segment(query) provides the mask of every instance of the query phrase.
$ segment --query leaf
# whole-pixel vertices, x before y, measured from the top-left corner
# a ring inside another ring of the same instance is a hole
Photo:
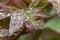
[[[28,3],[31,3],[31,0],[22,0]]]
[[[44,2],[45,3],[49,1],[47,0],[40,0],[40,2]]]
[[[2,19],[2,23],[3,21],[2,26],[4,29],[8,29],[9,27],[10,17],[9,17]]]
[[[48,5],[48,2],[44,3],[45,2],[40,2],[42,3],[39,3],[35,5],[33,3],[32,7],[35,8],[43,9],[44,8]]]
[[[60,0],[56,0],[57,5],[60,10]]]
[[[8,0],[0,0],[2,2],[6,2]]]
[[[48,4],[44,9],[47,14],[51,16],[52,16],[56,14],[52,4],[50,3],[48,3]]]
[[[27,7],[30,5],[31,1],[32,0],[23,0]]]
[[[53,37],[48,40],[60,40],[60,37]]]
[[[43,8],[47,6],[48,4],[48,0],[40,0],[39,4],[35,6],[38,8]]]
[[[42,2],[40,3],[39,4],[34,7],[36,8],[40,8],[41,9],[47,6],[49,4],[47,3]]]
[[[28,34],[26,34],[21,36],[17,39],[20,40],[25,40],[25,39]]]
[[[55,15],[54,10],[52,7],[49,7],[45,8],[45,10],[46,11],[48,15]]]
[[[55,17],[57,18],[54,18],[48,21],[45,25],[46,27],[51,29],[57,32],[58,33],[60,33],[60,17]]]
[[[25,34],[19,37],[18,40],[38,40],[40,36],[42,31],[40,30],[36,30],[31,33]]]

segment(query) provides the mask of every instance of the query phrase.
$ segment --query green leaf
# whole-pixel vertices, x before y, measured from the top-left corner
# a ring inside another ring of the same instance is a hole
[[[40,8],[41,9],[47,6],[48,5],[48,1],[47,3],[40,2],[42,3],[40,3],[34,7],[36,8]]]
[[[26,34],[21,36],[16,40],[25,40],[27,35],[29,34]]]
[[[49,15],[52,16],[56,14],[54,8],[51,6],[46,6],[48,7],[44,8],[45,12]]]
[[[56,0],[57,6],[60,10],[60,0]]]
[[[60,37],[53,37],[48,40],[60,40]]]
[[[2,19],[3,24],[2,25],[4,26],[1,26],[5,29],[8,29],[9,28],[10,18],[11,17],[7,17],[7,18]]]
[[[55,17],[57,18],[54,18],[48,21],[45,25],[45,27],[46,25],[48,29],[49,28],[59,33],[60,33],[60,17]]]
[[[31,3],[31,0],[22,0],[25,1],[27,3]]]
[[[37,1],[30,4],[29,8],[37,8],[42,9],[48,5],[48,1],[46,0],[40,0],[42,1],[37,0]]]
[[[32,32],[31,33],[25,34],[19,37],[18,40],[38,40],[42,32],[41,30],[36,30]]]

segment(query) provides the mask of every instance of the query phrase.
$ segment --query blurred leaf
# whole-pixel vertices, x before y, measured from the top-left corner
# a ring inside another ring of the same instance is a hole
[[[43,40],[53,40],[55,38],[58,39],[60,38],[60,34],[59,34],[52,30],[48,28],[45,28],[41,35],[41,39]],[[53,38],[53,39],[52,39],[52,38]]]
[[[49,4],[47,3],[42,2],[40,3],[39,4],[34,7],[36,8],[40,8],[41,9],[47,6]]]
[[[60,7],[60,0],[56,0],[56,2],[58,6],[59,9]]]
[[[48,40],[60,40],[60,37],[53,37]]]
[[[60,1],[58,4],[59,10],[60,8]]]
[[[2,26],[4,29],[8,29],[9,27],[10,17],[9,17],[2,19],[3,24],[2,25]]]
[[[47,0],[40,0],[40,2],[44,2],[45,3],[49,1]]]
[[[31,0],[23,0],[27,7],[31,4]]]
[[[57,18],[54,18],[48,21],[45,25],[46,26],[51,29],[59,33],[60,33],[60,17],[55,17]]]
[[[8,0],[0,0],[2,2],[6,2]]]
[[[56,14],[52,4],[50,3],[48,3],[48,4],[44,9],[47,14],[52,16]]]
[[[38,40],[40,36],[42,31],[40,30],[36,30],[31,33],[26,34],[19,37],[18,40]]]
[[[53,8],[52,7],[48,7],[44,9],[46,10],[44,11],[46,11],[48,15],[55,15],[55,12]]]
[[[31,3],[31,0],[23,0],[26,1],[24,2]]]
[[[35,7],[40,8],[41,8],[41,9],[47,6],[48,4],[48,0],[40,0],[39,4]]]
[[[25,39],[28,34],[26,34],[21,36],[17,39],[20,40],[25,40]]]
[[[42,2],[40,3],[39,3],[36,5],[33,4],[32,6],[33,8],[37,8],[42,9],[48,5],[48,3],[44,3]]]

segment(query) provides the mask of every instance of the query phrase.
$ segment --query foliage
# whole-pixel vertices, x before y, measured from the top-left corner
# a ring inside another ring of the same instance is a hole
[[[46,20],[47,19],[47,21],[44,21],[44,24],[43,27],[48,28],[51,30],[57,33],[56,34],[59,34],[60,35],[60,16],[58,16],[59,14],[55,10],[52,4],[52,3],[49,4],[49,2],[47,0],[41,0],[41,1],[33,2],[31,0],[28,1],[28,0],[24,0],[24,1],[16,1],[16,0],[14,0],[12,1],[12,0],[9,0],[9,2],[6,3],[6,4],[11,4],[12,5],[12,7],[18,8],[17,9],[21,9],[24,10],[24,14],[26,14],[33,23],[36,25],[40,27],[41,25],[40,25],[41,23],[38,22],[38,20],[35,19],[35,17],[32,15],[34,13],[30,11],[28,9],[32,8],[33,9],[36,8],[40,10],[43,10],[45,12],[44,14],[46,14],[50,17],[47,18],[46,17],[42,17],[40,16],[41,18],[43,18],[43,20]],[[42,33],[43,33],[42,30],[39,29],[39,30],[32,30],[32,31],[28,30],[29,31],[29,33],[27,33],[20,36],[19,37],[17,40],[39,40],[39,38],[42,38],[40,37],[41,36],[41,33],[44,36]],[[4,29],[9,29],[10,17],[6,17],[6,18],[2,19],[2,26]],[[48,40],[60,40],[60,38],[56,37],[49,38]],[[58,8],[60,8],[59,4],[57,4]],[[2,0],[4,2],[4,0]],[[16,3],[16,2],[18,2]],[[17,4],[15,5],[15,4]],[[29,4],[27,5],[27,4]],[[44,29],[43,30],[44,31]],[[47,34],[47,35],[49,35]],[[15,1],[15,2],[14,2]],[[8,5],[9,6],[9,5]],[[16,7],[15,6],[16,6]],[[59,36],[60,37],[60,36]],[[48,38],[48,37],[47,37]]]
[[[46,24],[47,27],[50,28],[58,33],[60,33],[60,17],[55,17],[57,18],[54,18],[48,21]]]
[[[2,23],[3,21],[2,27],[5,29],[9,29],[10,17],[6,17],[8,18],[2,19]]]

